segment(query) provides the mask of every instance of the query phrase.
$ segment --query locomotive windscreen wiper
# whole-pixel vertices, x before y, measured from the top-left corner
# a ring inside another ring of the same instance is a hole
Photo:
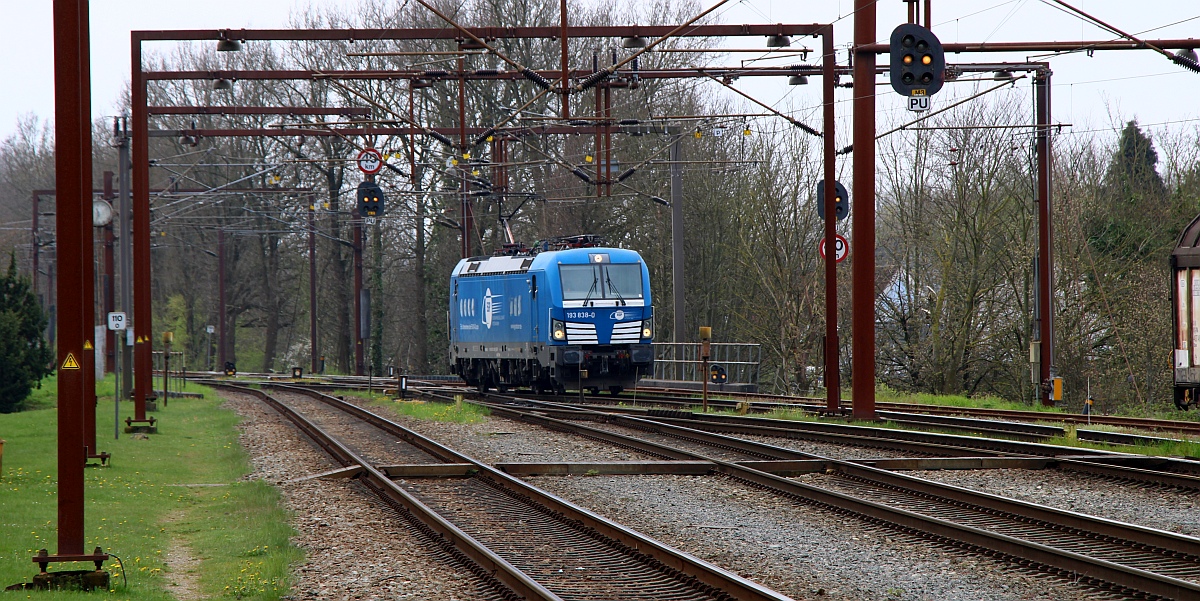
[[[586,306],[592,295],[596,290],[598,283],[598,278],[593,271],[594,274],[593,281],[589,290],[583,300],[583,304]]]
[[[615,294],[620,301],[622,305],[628,305],[617,288],[613,283],[609,275],[607,270],[605,271],[606,277],[606,285],[609,291]]]

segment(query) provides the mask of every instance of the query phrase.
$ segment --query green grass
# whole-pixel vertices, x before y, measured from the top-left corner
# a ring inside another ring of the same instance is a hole
[[[42,379],[40,388],[34,388],[22,407],[27,410],[44,409],[52,408],[56,405],[57,393],[57,374]],[[104,380],[96,382],[96,389],[98,398],[112,400],[115,390],[115,380],[110,373]],[[171,388],[171,394],[179,391],[192,392],[207,394],[211,393],[211,389],[189,380],[180,388],[180,382],[172,377]],[[156,390],[161,389],[162,383],[161,377],[155,377],[154,386]]]
[[[908,393],[895,391],[885,386],[880,386],[876,392],[876,402],[883,402],[923,404],[929,404],[958,407],[1026,411],[1041,411],[1059,413],[1063,412],[1062,407],[1050,407],[1009,401],[995,397],[970,397],[962,395],[940,395],[924,393]]]
[[[277,599],[288,593],[289,564],[302,559],[302,552],[288,543],[292,532],[275,490],[260,481],[241,481],[250,470],[245,454],[237,442],[238,415],[219,408],[221,400],[209,390],[205,399],[179,399],[153,415],[159,419],[159,433],[143,440],[123,434],[114,441],[111,377],[97,410],[98,446],[114,455],[110,466],[88,468],[85,473],[86,507],[85,549],[98,545],[122,558],[124,575],[114,560],[105,566],[113,573],[113,590],[107,598],[142,600],[172,600],[166,586],[175,576],[165,572],[163,557],[173,540],[186,545],[200,562],[197,575],[203,595],[221,598]],[[30,559],[38,548],[56,549],[56,411],[50,408],[0,416],[0,438],[6,439],[0,483],[0,586],[30,580],[36,568]],[[79,593],[37,593],[39,599],[79,599]],[[83,568],[83,564],[62,564],[57,569]],[[122,418],[132,412],[127,403],[122,406]],[[219,484],[198,488],[193,484]]]
[[[486,417],[490,415],[490,409],[468,402],[459,402],[452,404],[447,404],[431,402],[422,403],[416,402],[392,402],[389,406],[399,414],[426,420],[462,423],[478,423],[484,421]]]
[[[387,407],[399,414],[419,419],[448,422],[463,423],[478,423],[484,421],[486,417],[490,415],[490,411],[485,407],[468,402],[445,403],[437,402],[400,402],[394,401],[392,396],[379,393],[358,390],[354,391],[339,391],[340,396],[353,397],[369,401],[372,405],[380,407]]]

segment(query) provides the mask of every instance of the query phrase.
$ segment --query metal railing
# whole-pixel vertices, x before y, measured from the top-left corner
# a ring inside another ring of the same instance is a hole
[[[701,374],[700,354],[700,343],[656,343],[652,344],[655,352],[654,379],[698,382],[707,377],[707,373]],[[761,345],[748,343],[711,343],[709,365],[718,364],[725,368],[728,377],[727,384],[759,384],[759,371],[761,360]]]

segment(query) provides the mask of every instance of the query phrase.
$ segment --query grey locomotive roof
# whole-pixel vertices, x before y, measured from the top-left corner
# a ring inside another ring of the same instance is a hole
[[[494,256],[492,257],[479,257],[466,260],[460,265],[460,269],[454,275],[461,277],[517,273],[523,273],[527,272],[535,257],[525,256]]]

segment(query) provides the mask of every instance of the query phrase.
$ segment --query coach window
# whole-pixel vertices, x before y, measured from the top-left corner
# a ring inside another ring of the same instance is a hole
[[[564,300],[580,300],[588,298],[602,298],[602,292],[599,286],[600,272],[600,265],[584,264],[586,265],[560,265],[560,278],[562,286]]]
[[[560,265],[560,274],[564,300],[605,299],[644,299],[641,264],[588,264],[586,265]]]
[[[604,285],[604,297],[610,299],[618,298],[627,300],[643,298],[642,283],[642,273],[640,264],[608,264],[603,266],[605,274]]]

